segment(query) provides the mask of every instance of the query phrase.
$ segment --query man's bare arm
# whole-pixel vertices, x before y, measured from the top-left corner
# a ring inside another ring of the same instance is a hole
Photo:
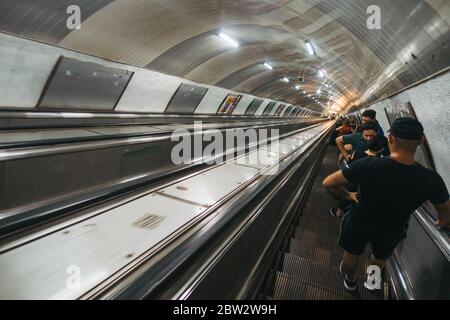
[[[323,185],[332,196],[338,199],[344,199],[353,202],[358,202],[356,197],[356,193],[352,193],[347,191],[343,186],[348,183],[347,179],[345,177],[342,173],[342,171],[338,171],[328,176],[323,182]]]
[[[350,156],[347,152],[345,148],[344,142],[343,140],[343,136],[336,138],[336,144],[339,150],[347,161],[349,161],[350,157]]]
[[[438,219],[437,224],[438,226],[443,228],[450,229],[450,200],[440,205],[434,205],[436,210],[438,213]]]

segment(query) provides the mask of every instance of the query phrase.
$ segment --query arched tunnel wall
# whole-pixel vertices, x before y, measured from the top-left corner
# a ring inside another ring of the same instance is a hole
[[[230,94],[241,94],[242,98],[234,110],[233,115],[244,114],[248,106],[256,97],[254,96],[196,82],[139,67],[114,62],[93,56],[53,46],[48,44],[22,38],[0,32],[0,59],[2,63],[0,70],[0,109],[36,109],[43,91],[55,65],[60,56],[68,57],[87,62],[95,63],[103,66],[129,70],[134,73],[128,85],[121,96],[115,108],[105,111],[129,112],[162,113],[178,88],[182,83],[196,85],[208,89],[194,112],[198,114],[215,114],[222,101]],[[269,102],[275,102],[279,105],[284,104],[289,106],[290,104],[268,99],[265,99],[255,114],[260,116]],[[86,105],[83,111],[96,111],[92,106]],[[276,108],[272,108],[274,113]]]
[[[385,108],[410,102],[418,119],[424,125],[425,133],[438,172],[442,175],[446,183],[447,187],[450,187],[450,161],[449,157],[450,151],[450,145],[449,141],[450,133],[450,70],[446,72],[419,84],[391,97],[376,103],[367,108],[377,111],[377,118],[385,132],[389,129],[389,124],[385,110]]]

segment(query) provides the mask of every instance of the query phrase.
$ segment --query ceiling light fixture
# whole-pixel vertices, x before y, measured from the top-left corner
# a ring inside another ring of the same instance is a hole
[[[306,40],[305,43],[307,49],[310,55],[315,55],[316,53],[313,45],[311,41],[310,40]]]
[[[264,65],[267,69],[271,70],[274,68],[267,62],[265,62]]]
[[[319,69],[318,73],[319,77],[323,78],[325,76],[325,72],[321,69]]]
[[[217,36],[232,46],[236,48],[239,47],[239,43],[226,34],[222,32]]]

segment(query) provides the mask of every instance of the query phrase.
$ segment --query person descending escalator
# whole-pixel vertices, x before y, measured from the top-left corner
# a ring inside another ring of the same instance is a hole
[[[422,125],[417,120],[410,118],[399,118],[392,124],[388,139],[391,155],[383,158],[369,157],[355,161],[329,176],[323,181],[323,185],[334,198],[349,200],[352,204],[348,212],[342,219],[339,244],[344,250],[343,258],[340,268],[344,278],[344,285],[346,289],[352,291],[356,290],[355,274],[358,263],[358,257],[362,255],[368,242],[372,245],[372,257],[371,264],[377,266],[382,270],[396,247],[407,235],[408,222],[412,213],[425,202],[429,200],[434,206],[438,214],[437,226],[443,228],[450,228],[450,208],[449,193],[441,176],[437,173],[418,164],[415,159],[415,153],[417,148],[424,140]],[[350,192],[342,187],[348,183],[359,185],[358,192]],[[368,278],[364,284],[365,288],[369,290],[379,289],[372,286]]]
[[[337,129],[333,131],[330,138],[330,144],[335,144],[335,141],[338,136],[339,136],[339,132]],[[344,124],[344,120],[342,120],[341,118],[336,121],[336,128],[340,128]]]
[[[371,123],[375,128],[376,134],[379,136],[384,136],[384,132],[380,125],[376,119],[376,114],[377,114],[375,110],[370,110],[370,109],[364,111],[361,116],[363,125]],[[355,131],[358,133],[362,133],[362,127],[360,127]]]
[[[388,144],[388,139],[384,136],[377,136],[377,137],[369,142],[367,146],[367,150],[365,152],[366,156],[369,157],[380,157],[389,156],[390,152]]]
[[[367,144],[367,149],[368,150],[364,151],[366,157],[381,157],[390,155],[388,144],[388,139],[383,136],[377,136]],[[331,207],[329,212],[331,216],[340,218],[343,214],[348,208],[351,204],[351,202],[344,200],[340,200],[336,207]],[[349,183],[344,187],[351,192],[356,192],[359,186]],[[347,165],[347,163],[344,163],[343,166]]]
[[[353,119],[351,119],[350,122],[351,131],[352,135],[354,133],[356,133],[357,127],[356,121]]]
[[[338,136],[347,135],[352,133],[352,129],[350,125],[350,120],[348,119],[346,119],[343,124],[343,125],[337,128],[336,131],[338,132]]]
[[[377,136],[376,127],[371,123],[367,123],[362,126],[362,133],[358,133],[347,135],[341,136],[336,139],[336,144],[338,148],[341,153],[341,158],[345,159],[348,163],[355,160],[363,158],[366,156],[365,152],[367,149],[368,143],[372,140]]]

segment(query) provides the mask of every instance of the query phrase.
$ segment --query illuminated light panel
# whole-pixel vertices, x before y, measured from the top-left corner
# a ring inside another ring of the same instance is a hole
[[[232,46],[236,48],[239,47],[239,43],[226,34],[222,32],[217,36]]]

